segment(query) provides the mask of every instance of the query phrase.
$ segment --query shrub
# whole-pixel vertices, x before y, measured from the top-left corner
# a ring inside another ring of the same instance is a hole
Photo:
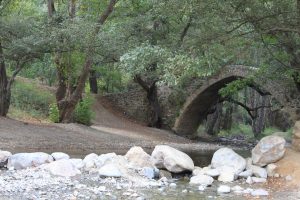
[[[51,105],[50,103],[49,110],[49,118],[52,122],[57,123],[59,122],[59,111],[56,103],[52,103]]]
[[[94,116],[94,112],[92,111],[91,107],[93,103],[93,99],[92,97],[88,95],[89,96],[84,97],[83,100],[78,103],[75,109],[74,114],[74,121],[78,123],[86,125],[90,125],[92,120]]]
[[[11,103],[13,107],[24,111],[38,113],[42,115],[47,116],[48,115],[49,105],[55,101],[55,99],[53,95],[52,95],[50,91],[37,87],[35,83],[29,82],[19,81],[17,80],[14,85],[12,89]]]

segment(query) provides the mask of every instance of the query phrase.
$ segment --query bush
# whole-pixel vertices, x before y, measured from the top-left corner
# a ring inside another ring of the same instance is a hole
[[[49,91],[42,88],[37,87],[35,83],[29,82],[19,81],[17,80],[14,85],[12,89],[11,104],[14,107],[18,109],[32,113],[39,113],[40,115],[47,116],[49,112],[49,105],[55,101],[53,94]]]
[[[49,110],[49,118],[52,122],[57,123],[59,122],[59,111],[56,103],[52,103],[51,105],[50,103]]]
[[[76,105],[73,116],[74,122],[86,125],[90,125],[92,120],[94,116],[94,113],[91,108],[93,101],[92,97],[88,96],[86,97]],[[49,107],[49,118],[52,122],[57,123],[59,122],[59,111],[56,103],[52,103]]]
[[[94,116],[94,112],[92,111],[91,107],[93,103],[93,99],[91,96],[87,96],[83,98],[83,100],[78,103],[75,109],[74,114],[74,121],[78,123],[86,125],[90,125],[92,120]]]

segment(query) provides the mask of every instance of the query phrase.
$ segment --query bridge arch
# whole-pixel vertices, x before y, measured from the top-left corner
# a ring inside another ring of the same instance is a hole
[[[219,90],[224,87],[229,83],[239,79],[242,79],[247,77],[254,72],[258,68],[249,67],[247,66],[236,65],[232,66],[227,66],[223,68],[216,74],[208,78],[208,79],[203,85],[187,98],[186,102],[182,108],[179,116],[176,120],[173,129],[177,134],[189,136],[193,135],[197,130],[202,121],[206,118],[210,108],[217,103],[220,97]],[[286,92],[284,87],[280,86],[280,84],[273,82],[266,83],[261,80],[255,81],[261,91],[266,91],[272,95],[278,102],[284,105],[286,100]]]

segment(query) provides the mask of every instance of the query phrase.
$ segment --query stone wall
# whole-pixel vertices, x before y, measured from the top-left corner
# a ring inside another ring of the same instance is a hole
[[[130,117],[131,118],[141,122],[146,123],[150,112],[149,109],[149,105],[146,96],[146,92],[136,85],[132,86],[128,91],[120,93],[107,94],[103,97],[107,100],[115,107],[119,109],[123,114]]]
[[[128,90],[128,91],[120,93],[107,94],[103,97],[107,100],[114,106],[119,109],[122,113],[135,120],[148,124],[148,120],[150,115],[150,111],[149,104],[146,97],[146,93],[140,86],[136,84],[132,84]],[[178,117],[180,110],[186,99],[186,98],[202,84],[203,80],[195,79],[191,79],[181,86],[185,89],[173,89],[169,87],[165,86],[158,86],[158,92],[159,100],[161,107],[162,111],[163,123],[163,128],[170,129],[172,128],[175,122],[176,117]]]

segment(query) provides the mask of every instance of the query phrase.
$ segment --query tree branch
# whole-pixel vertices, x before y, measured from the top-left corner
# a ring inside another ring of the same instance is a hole
[[[140,75],[135,75],[134,77],[134,81],[137,83],[147,92],[151,89],[150,88],[144,80],[143,81]]]
[[[192,23],[193,18],[191,17],[193,16],[190,16],[188,21],[182,32],[180,36],[180,40],[179,41],[178,46],[181,46],[185,37],[186,36],[189,29]]]
[[[257,117],[257,113],[253,114],[252,112],[262,108],[272,108],[272,106],[260,106],[253,108],[248,107],[247,105],[243,103],[233,99],[229,97],[228,97],[221,99],[220,102],[225,101],[227,101],[238,105],[244,108],[248,113],[252,120],[253,120]]]

